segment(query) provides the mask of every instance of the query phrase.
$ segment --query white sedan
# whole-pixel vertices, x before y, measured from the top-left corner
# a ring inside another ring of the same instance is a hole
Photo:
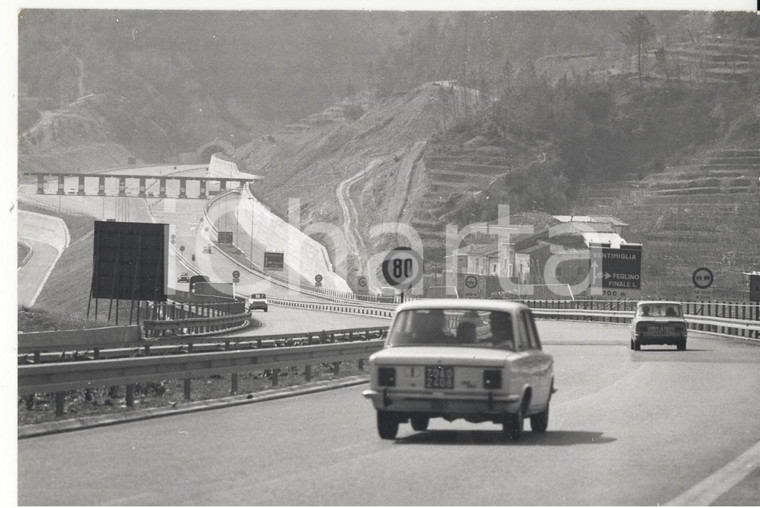
[[[372,401],[377,413],[377,426],[381,439],[395,439],[400,423],[410,422],[415,431],[425,431],[431,418],[439,417],[451,421],[462,418],[470,422],[488,421],[503,425],[504,434],[512,440],[519,439],[523,431],[524,418],[529,418],[533,432],[545,432],[548,426],[549,404],[554,388],[553,358],[542,350],[538,333],[530,310],[525,304],[491,300],[422,300],[403,304],[398,307],[386,341],[386,348],[370,356],[371,374],[371,388],[362,394]]]

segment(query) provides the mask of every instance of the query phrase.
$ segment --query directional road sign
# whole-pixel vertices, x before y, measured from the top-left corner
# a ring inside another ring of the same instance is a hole
[[[364,276],[360,276],[358,279],[358,286],[363,288],[366,287],[367,287],[368,283],[367,278]]]
[[[603,245],[591,246],[590,278],[592,288],[602,289],[601,294],[609,296],[630,298],[635,296],[641,289],[641,272],[642,246],[638,244],[622,244],[619,249]]]
[[[415,285],[422,278],[423,270],[423,261],[419,254],[408,247],[397,247],[387,253],[382,263],[382,272],[385,279],[390,285],[397,289],[403,290],[408,289]]]

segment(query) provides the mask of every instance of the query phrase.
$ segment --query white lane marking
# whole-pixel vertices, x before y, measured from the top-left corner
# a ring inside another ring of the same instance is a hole
[[[734,460],[685,492],[668,502],[667,505],[696,505],[705,506],[709,505],[740,482],[751,473],[760,466],[760,441],[751,448]]]

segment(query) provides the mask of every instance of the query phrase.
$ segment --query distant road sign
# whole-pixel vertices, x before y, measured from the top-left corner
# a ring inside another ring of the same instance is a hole
[[[692,281],[694,285],[697,289],[707,289],[713,284],[714,278],[713,272],[709,268],[702,267],[695,270],[692,275]]]
[[[624,244],[617,248],[605,247],[601,248],[602,260],[601,272],[592,275],[597,277],[601,276],[601,287],[604,289],[627,290],[641,290],[641,270],[642,246],[637,244]]]
[[[233,279],[239,279],[240,275],[240,272],[237,270],[236,270],[232,272],[232,275]]]
[[[264,268],[267,270],[271,270],[280,271],[284,270],[284,253],[280,252],[264,252]]]
[[[315,277],[315,282],[319,283],[322,282],[323,278],[322,275],[318,274]]]
[[[760,302],[760,274],[756,274],[752,273],[754,274],[749,274],[750,282],[749,280],[750,290],[750,301],[756,302]]]
[[[358,285],[361,287],[367,287],[368,283],[367,278],[364,276],[360,276],[358,279]]]
[[[387,253],[382,263],[382,272],[385,279],[391,286],[401,290],[408,289],[415,285],[422,278],[423,266],[423,259],[414,251],[408,247],[397,247]]]
[[[461,292],[463,297],[468,298],[480,298],[484,297],[485,289],[484,287],[480,287],[480,276],[471,274],[465,276],[463,281],[464,285]]]

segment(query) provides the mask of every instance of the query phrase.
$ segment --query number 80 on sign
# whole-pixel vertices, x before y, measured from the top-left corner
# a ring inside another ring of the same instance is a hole
[[[422,278],[423,264],[422,258],[414,251],[407,247],[398,247],[388,252],[382,263],[382,272],[385,279],[391,286],[401,290],[408,289],[415,285]]]

